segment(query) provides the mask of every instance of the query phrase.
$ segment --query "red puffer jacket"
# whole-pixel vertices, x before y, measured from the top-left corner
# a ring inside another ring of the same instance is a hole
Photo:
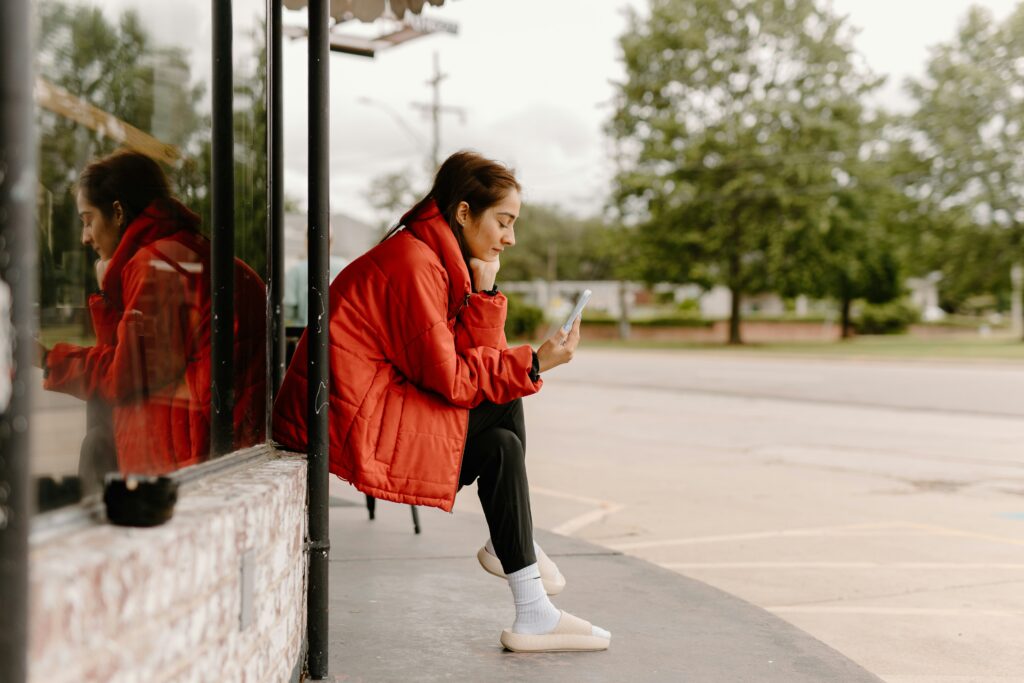
[[[537,392],[543,382],[529,379],[533,356],[530,346],[508,348],[504,333],[506,297],[471,292],[469,273],[453,233],[432,201],[417,214],[404,217],[405,229],[352,262],[334,281],[329,292],[330,415],[330,470],[362,491],[380,499],[451,510],[457,489],[470,409],[485,401],[502,404]],[[274,406],[273,437],[292,450],[306,451],[307,379],[307,336],[302,335]],[[310,307],[311,319],[315,325],[315,307]]]
[[[44,388],[86,399],[98,397],[112,404],[118,464],[122,473],[161,474],[206,460],[210,445],[211,355],[210,241],[197,232],[199,218],[178,202],[162,205],[155,202],[127,227],[104,275],[104,292],[90,296],[89,305],[97,340],[95,346],[83,347],[65,343],[56,343],[47,355]],[[234,423],[237,448],[261,442],[264,438],[266,301],[265,287],[255,271],[236,259],[234,292],[235,310],[235,394]]]

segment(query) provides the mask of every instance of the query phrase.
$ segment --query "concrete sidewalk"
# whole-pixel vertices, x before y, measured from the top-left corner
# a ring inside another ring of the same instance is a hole
[[[378,501],[375,521],[370,521],[357,493],[332,498],[330,586],[330,680],[380,682],[443,681],[572,681],[771,682],[788,683],[834,681],[853,683],[881,680],[814,638],[761,609],[704,584],[638,560],[575,539],[537,531],[537,539],[569,580],[565,591],[554,599],[556,605],[612,631],[611,649],[599,653],[517,654],[504,651],[498,640],[501,630],[512,625],[514,610],[507,583],[482,571],[474,555],[488,534],[482,517],[464,513],[450,515],[434,509],[420,509],[422,534],[414,535],[409,507]]]

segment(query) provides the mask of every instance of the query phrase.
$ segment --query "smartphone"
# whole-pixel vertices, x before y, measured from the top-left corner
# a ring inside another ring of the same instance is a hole
[[[564,333],[568,334],[570,331],[575,320],[580,317],[584,308],[588,302],[592,294],[591,289],[585,289],[580,296],[573,310],[561,328]]]

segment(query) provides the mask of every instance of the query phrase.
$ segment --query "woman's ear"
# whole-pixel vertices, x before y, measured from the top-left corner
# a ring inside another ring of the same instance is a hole
[[[464,227],[470,215],[470,208],[467,202],[461,201],[456,209],[455,216],[460,227]]]
[[[123,229],[125,227],[124,222],[124,213],[123,208],[119,201],[115,200],[112,205],[115,224],[119,229]]]

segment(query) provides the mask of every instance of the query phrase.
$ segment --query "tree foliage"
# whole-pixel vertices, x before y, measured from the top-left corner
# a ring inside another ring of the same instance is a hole
[[[615,112],[608,128],[620,148],[615,200],[625,219],[639,224],[641,268],[647,279],[728,285],[733,294],[730,341],[739,342],[739,302],[744,293],[798,288],[808,282],[809,246],[828,243],[820,235],[829,231],[834,194],[849,182],[864,140],[865,118],[861,97],[880,83],[856,60],[847,23],[815,0],[651,0],[649,16],[630,12],[628,29],[620,40],[627,78],[617,85]]]
[[[928,214],[908,191],[907,184],[920,175],[920,159],[909,149],[902,119],[898,117],[880,117],[864,128],[865,141],[856,157],[847,161],[837,188],[826,200],[824,209],[827,219],[819,230],[806,232],[788,253],[790,259],[802,259],[806,266],[792,270],[801,277],[782,289],[787,294],[802,293],[834,299],[839,305],[843,338],[853,333],[852,303],[862,299],[871,304],[883,304],[903,296],[906,275],[924,275],[929,269],[917,259],[909,241]]]
[[[1010,288],[1009,273],[1011,265],[1024,259],[1024,129],[1024,4],[1020,4],[1003,22],[996,22],[989,11],[976,6],[968,10],[954,38],[932,48],[923,78],[909,81],[908,90],[917,105],[911,120],[917,150],[926,166],[912,189],[928,208],[929,220],[921,223],[921,257],[943,273],[941,288],[944,305],[956,309],[973,294],[983,293],[1004,297]]]
[[[617,279],[623,276],[625,257],[630,242],[621,234],[621,229],[612,226],[599,217],[580,219],[550,205],[524,203],[515,226],[516,246],[502,255],[501,276],[502,280],[600,280]]]

